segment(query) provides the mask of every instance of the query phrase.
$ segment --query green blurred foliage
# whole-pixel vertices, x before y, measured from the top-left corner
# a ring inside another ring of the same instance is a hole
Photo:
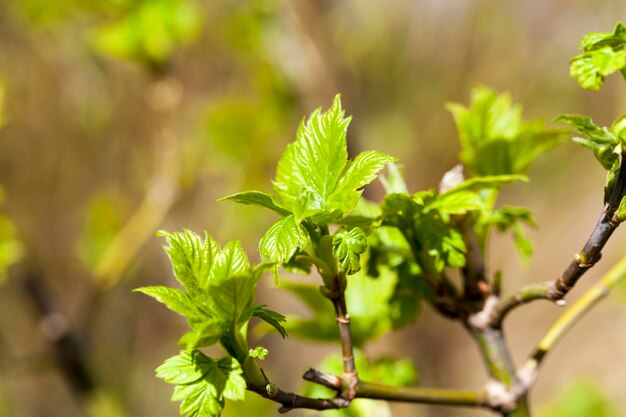
[[[124,196],[114,189],[109,189],[100,191],[93,196],[85,211],[85,218],[82,233],[76,245],[76,251],[81,260],[90,268],[94,268],[102,257],[114,239],[130,213],[130,208],[124,202]]]
[[[539,411],[538,417],[625,417],[626,413],[621,409],[609,398],[604,394],[602,390],[597,384],[587,381],[580,381],[572,383],[568,386],[549,404]]]
[[[200,9],[195,2],[187,0],[154,0],[140,2],[133,4],[121,13],[119,17],[112,22],[104,25],[95,31],[92,38],[92,43],[99,52],[110,57],[136,60],[144,63],[151,67],[157,68],[167,62],[175,52],[181,47],[194,41],[198,36],[201,26]]]

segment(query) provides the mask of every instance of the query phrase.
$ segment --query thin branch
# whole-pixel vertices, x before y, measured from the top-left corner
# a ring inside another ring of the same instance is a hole
[[[393,387],[371,382],[360,381],[356,388],[356,398],[362,398],[430,404],[441,404],[459,406],[490,407],[489,397],[486,391],[457,390],[417,387]]]
[[[539,367],[549,352],[571,327],[576,323],[600,301],[607,296],[614,287],[626,278],[626,256],[608,272],[603,279],[592,287],[557,319],[557,321],[550,327],[528,359],[518,372],[522,379],[527,385],[531,385],[534,381],[537,375]]]
[[[338,324],[340,334],[342,350],[342,355],[344,367],[344,378],[349,382],[346,394],[348,398],[354,398],[355,394],[355,388],[359,380],[355,364],[350,325],[350,317],[347,311],[345,296],[345,290],[338,291],[337,297],[331,298],[335,311],[335,317]]]
[[[493,409],[493,402],[487,390],[459,390],[418,387],[397,387],[363,381],[359,381],[355,387],[355,398],[359,398],[380,400],[456,406],[483,407]],[[284,413],[296,408],[301,408],[317,410],[336,409],[348,407],[352,399],[340,394],[333,398],[312,398],[286,392],[272,384],[269,384],[265,387],[249,386],[248,390],[255,392],[263,397],[281,404],[280,412]],[[336,391],[340,390],[351,382],[337,376],[314,369],[310,369],[303,375],[304,379],[327,387]]]
[[[301,409],[322,410],[346,408],[351,401],[340,396],[333,398],[314,398],[303,396],[290,392],[285,392],[273,384],[269,384],[265,387],[248,386],[248,390],[256,393],[267,399],[283,405],[279,410],[280,413],[285,413],[293,409]]]
[[[519,306],[537,299],[545,299],[553,301],[560,305],[564,304],[563,298],[570,291],[585,272],[596,264],[601,259],[601,252],[607,242],[622,220],[619,216],[618,208],[626,193],[626,165],[622,154],[620,167],[615,185],[608,200],[603,209],[599,219],[581,251],[575,255],[573,260],[562,274],[553,282],[548,285],[543,283],[531,285],[523,288],[514,295],[503,298],[494,310],[493,325],[498,326],[507,314]]]
[[[548,281],[544,282],[526,285],[514,293],[500,299],[494,306],[489,313],[489,326],[496,328],[500,328],[502,324],[502,321],[506,315],[514,309],[522,305],[538,299],[550,299],[548,295],[549,290],[553,287],[554,283],[553,281]],[[554,302],[558,305],[561,306],[565,305],[565,301],[561,299]]]

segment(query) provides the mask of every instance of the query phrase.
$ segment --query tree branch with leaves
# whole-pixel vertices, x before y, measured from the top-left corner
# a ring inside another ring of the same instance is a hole
[[[527,259],[533,250],[524,228],[535,224],[532,214],[524,207],[498,205],[500,188],[512,183],[529,181],[526,172],[536,158],[564,142],[571,129],[546,127],[540,120],[523,120],[521,107],[512,103],[511,97],[480,86],[473,91],[470,105],[448,104],[458,128],[461,147],[460,164],[445,175],[439,188],[410,193],[394,158],[378,151],[366,151],[349,160],[346,136],[350,118],[346,118],[338,95],[327,112],[318,109],[300,124],[295,141],[288,145],[277,166],[273,195],[260,191],[239,192],[222,200],[268,208],[281,217],[267,229],[259,244],[260,265],[252,265],[238,240],[220,247],[209,234],[200,236],[190,231],[163,233],[175,276],[185,290],[159,286],[138,288],[186,318],[191,330],[178,341],[184,349],[157,369],[157,376],[176,386],[172,400],[181,401],[181,413],[188,416],[219,416],[227,399],[243,400],[246,389],[281,405],[280,413],[296,408],[322,410],[347,408],[357,398],[486,408],[504,416],[531,416],[528,394],[535,381],[541,362],[558,338],[626,276],[623,261],[560,317],[520,367],[513,362],[502,323],[511,311],[531,301],[544,298],[563,306],[565,297],[587,270],[596,264],[607,241],[626,216],[626,169],[623,164],[626,139],[626,115],[608,128],[597,126],[586,116],[564,115],[555,120],[569,125],[581,135],[573,140],[590,149],[608,172],[602,214],[586,243],[562,274],[554,280],[531,284],[504,296],[499,272],[490,277],[486,257],[492,232],[511,232],[522,259]],[[414,386],[415,372],[408,361],[365,358],[362,352],[366,343],[415,320],[423,303],[465,328],[481,354],[488,378],[482,387],[460,390]],[[269,350],[249,344],[248,329],[253,318],[263,320],[280,334],[321,341],[339,341],[340,360],[324,364],[331,372],[310,368],[302,377],[313,384],[299,395],[278,387],[260,365]],[[593,33],[582,39],[582,54],[572,58],[571,73],[585,89],[599,89],[607,75],[626,67],[626,29],[619,23],[612,33]],[[314,318],[287,317],[256,303],[256,287],[264,272],[271,272],[279,286],[297,296],[311,309]],[[380,177],[386,195],[380,204],[362,198],[363,187],[375,180],[386,166],[387,174]],[[290,272],[320,275],[320,287],[280,276],[281,267]],[[218,344],[226,355],[221,358],[207,357],[200,349]],[[462,281],[460,286],[450,277],[458,271]]]

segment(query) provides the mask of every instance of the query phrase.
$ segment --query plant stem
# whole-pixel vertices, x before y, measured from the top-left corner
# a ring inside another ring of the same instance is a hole
[[[548,290],[555,284],[551,281],[547,281],[545,282],[537,283],[526,285],[514,293],[502,298],[494,307],[490,313],[490,317],[489,319],[492,327],[500,328],[504,317],[515,308],[522,305],[538,299],[548,299]]]
[[[432,388],[416,387],[397,387],[382,385],[382,384],[360,381],[356,388],[356,398],[362,398],[419,403],[432,404],[441,404],[463,406],[487,407],[488,403],[488,396],[485,391],[455,390],[449,390]]]
[[[521,392],[517,392],[515,388],[520,385],[514,365],[509,353],[506,341],[501,330],[496,328],[478,329],[472,328],[468,325],[467,327],[477,344],[487,370],[492,381],[487,385],[492,387],[496,393],[492,396],[497,400],[490,403],[490,407],[499,412],[506,417],[529,417],[530,413],[526,391]]]
[[[345,296],[345,291],[340,291],[337,297],[332,299],[333,305],[335,309],[335,317],[338,324],[340,334],[342,350],[342,355],[344,367],[344,377],[348,382],[348,387],[347,396],[353,399],[356,393],[355,388],[358,383],[358,376],[355,364],[350,325],[350,317],[347,311]]]
[[[574,258],[562,275],[549,285],[542,283],[524,287],[514,295],[503,298],[494,310],[493,323],[497,327],[509,312],[521,305],[537,299],[546,299],[558,302],[572,289],[583,274],[597,263],[601,256],[601,251],[615,230],[623,219],[619,218],[618,208],[626,192],[626,165],[624,161],[624,155],[622,155],[618,176],[614,187],[608,199],[594,228],[582,249]]]
[[[592,287],[557,319],[557,320],[549,329],[540,341],[532,354],[520,370],[520,373],[527,373],[531,382],[535,379],[539,367],[546,356],[553,347],[575,323],[581,319],[594,305],[607,296],[614,287],[626,278],[626,256],[606,274],[603,279]]]
[[[398,387],[363,381],[358,381],[355,390],[355,398],[359,398],[380,400],[456,406],[483,407],[490,408],[490,403],[487,391],[483,390],[459,390],[417,387]],[[279,411],[283,413],[295,408],[301,408],[319,410],[345,408],[349,406],[351,399],[340,394],[336,397],[327,399],[306,397],[283,391],[272,384],[267,387],[249,386],[248,389],[266,398],[279,403],[283,406]],[[306,380],[317,383],[338,391],[349,382],[339,377],[310,368],[302,377]]]

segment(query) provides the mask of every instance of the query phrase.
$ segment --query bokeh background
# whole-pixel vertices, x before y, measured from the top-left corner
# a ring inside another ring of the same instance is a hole
[[[171,387],[154,378],[154,368],[177,351],[176,341],[185,329],[184,320],[131,289],[144,285],[175,285],[157,230],[208,230],[220,243],[239,238],[254,261],[258,239],[275,218],[266,211],[215,200],[246,188],[269,191],[276,161],[294,134],[300,119],[318,106],[327,107],[337,92],[342,93],[345,109],[354,116],[349,133],[350,153],[373,148],[401,158],[411,191],[435,187],[444,172],[454,166],[459,149],[454,124],[443,104],[450,101],[467,103],[472,86],[483,84],[510,94],[524,106],[526,116],[550,120],[561,113],[589,113],[599,125],[608,125],[626,110],[626,89],[618,76],[609,78],[601,92],[584,92],[568,74],[568,59],[577,53],[578,38],[591,31],[609,31],[626,16],[624,0],[529,0],[522,2],[427,0],[364,1],[298,0],[201,1],[191,0],[1,0],[0,5],[0,78],[4,99],[0,137],[0,183],[3,187],[2,222],[3,234],[16,237],[7,256],[22,255],[0,287],[0,417],[147,416],[178,416],[178,404],[170,402]],[[532,207],[540,227],[531,231],[536,253],[528,264],[521,264],[508,237],[495,237],[489,257],[489,271],[503,271],[505,292],[525,282],[553,279],[569,262],[594,225],[602,203],[603,172],[590,152],[568,143],[538,160],[530,172],[532,183],[512,186],[502,196],[507,203]],[[551,353],[532,395],[533,404],[547,416],[626,416],[626,291],[619,292],[590,313]],[[486,379],[479,357],[463,329],[425,309],[413,326],[368,345],[368,354],[413,359],[422,385],[477,388]],[[265,366],[282,387],[299,390],[301,373],[338,349],[335,345],[313,344],[268,333],[254,339],[271,350]],[[517,362],[523,359],[559,312],[554,306],[538,303],[512,314],[506,328]],[[487,411],[408,405],[375,409],[373,416],[487,416]],[[576,297],[626,251],[626,236],[619,229],[597,265],[570,296]],[[266,279],[258,300],[283,313],[303,313],[304,308]],[[226,416],[277,416],[275,404],[251,398],[246,404],[227,404]],[[375,184],[366,191],[369,198],[379,199],[381,188]]]

